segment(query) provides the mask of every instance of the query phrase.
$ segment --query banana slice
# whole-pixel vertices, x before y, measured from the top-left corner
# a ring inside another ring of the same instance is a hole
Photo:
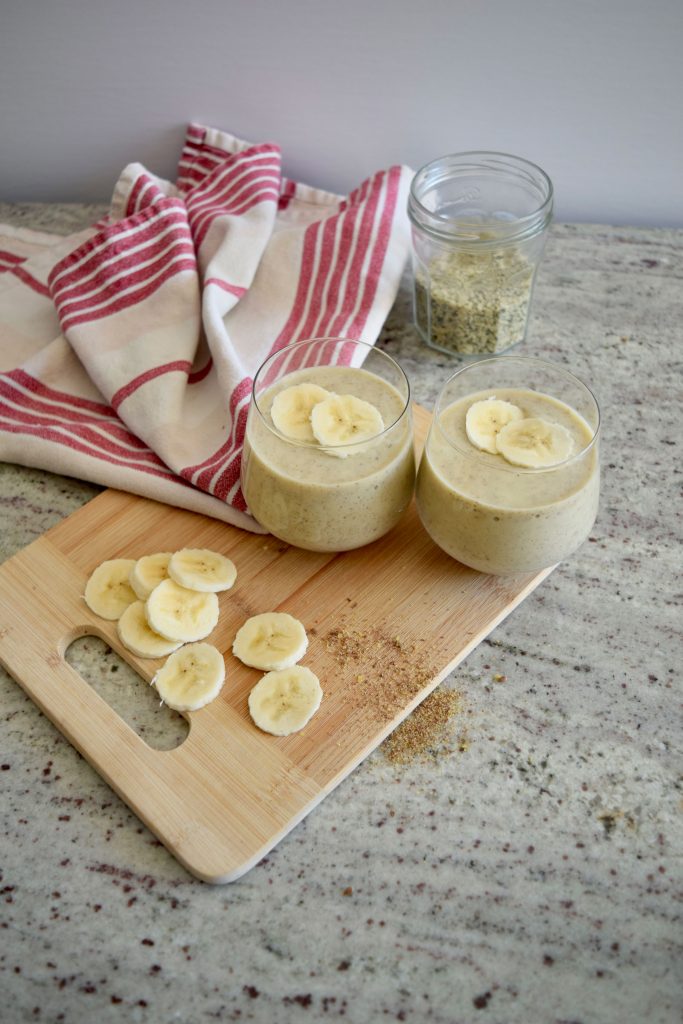
[[[142,556],[134,564],[131,570],[129,582],[139,599],[145,601],[154,588],[164,579],[168,577],[168,564],[171,557],[171,552],[160,552],[150,555]]]
[[[170,655],[162,667],[155,675],[152,680],[163,702],[176,711],[195,711],[209,703],[219,694],[225,679],[225,665],[223,657],[216,647],[207,643],[190,643]]]
[[[284,389],[277,394],[273,401],[270,412],[272,421],[277,430],[288,438],[314,443],[315,439],[311,426],[310,417],[311,411],[315,405],[332,396],[332,393],[317,385],[310,383],[302,383]]]
[[[503,400],[498,400],[493,396],[487,399],[478,401],[468,408],[465,422],[466,434],[469,441],[479,449],[493,454],[497,454],[496,440],[497,434],[506,424],[522,419],[524,414],[520,408],[513,404]]]
[[[303,728],[319,708],[323,694],[318,678],[313,672],[302,666],[297,665],[283,670],[272,671],[265,675],[252,690],[248,699],[249,712],[256,726],[263,731],[279,736],[286,736]]]
[[[311,426],[315,438],[320,444],[326,446],[327,453],[343,458],[348,456],[349,451],[335,450],[335,446],[352,444],[368,440],[382,432],[384,428],[384,422],[378,409],[364,400],[352,395],[332,395],[315,405],[311,412]]]
[[[129,605],[118,620],[117,629],[119,637],[124,646],[133,653],[143,658],[155,658],[164,657],[176,650],[181,646],[182,641],[166,639],[151,629],[146,619],[144,602],[140,600]]]
[[[203,593],[183,587],[170,578],[157,585],[148,598],[145,605],[145,612],[148,623],[152,630],[169,640],[188,642],[201,640],[210,634],[218,622],[219,612],[218,598],[215,593]]]
[[[570,456],[574,447],[571,433],[562,425],[539,418],[527,418],[509,423],[500,430],[496,438],[498,452],[511,464],[528,468],[547,467],[562,462]]]
[[[250,617],[237,632],[233,645],[233,654],[245,664],[265,671],[286,669],[296,664],[307,651],[308,641],[305,629],[301,622],[287,613],[267,612]]]
[[[178,551],[172,555],[168,564],[168,576],[179,585],[188,589],[203,592],[219,592],[231,589],[236,579],[237,571],[233,562],[222,554],[210,550],[185,548]]]
[[[135,563],[135,559],[115,559],[105,561],[95,568],[87,582],[84,595],[87,606],[97,615],[108,620],[117,620],[127,607],[137,599],[135,593],[129,583],[129,576],[132,568]]]

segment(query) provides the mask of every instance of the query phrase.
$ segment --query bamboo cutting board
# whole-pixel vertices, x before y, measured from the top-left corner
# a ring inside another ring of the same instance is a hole
[[[293,549],[269,536],[250,534],[212,519],[109,489],[0,566],[0,661],[44,712],[188,870],[201,879],[215,883],[232,882],[256,863],[375,747],[551,570],[521,577],[497,578],[469,570],[442,554],[422,528],[413,505],[391,534],[360,550],[333,556]],[[88,575],[102,560],[186,547],[207,547],[227,554],[237,564],[238,578],[233,590],[220,595],[220,622],[209,638],[226,656],[226,684],[217,700],[189,716],[190,730],[183,744],[170,751],[152,750],[64,659],[70,642],[84,635],[100,636],[148,682],[162,662],[133,657],[118,641],[115,625],[93,616],[81,598]],[[241,664],[230,654],[234,635],[247,616],[268,610],[285,610],[304,622],[311,642],[303,663],[318,675],[325,694],[320,710],[303,731],[278,739],[260,732],[248,717],[247,696],[262,674]],[[416,437],[421,445],[428,427],[428,413],[415,408]]]

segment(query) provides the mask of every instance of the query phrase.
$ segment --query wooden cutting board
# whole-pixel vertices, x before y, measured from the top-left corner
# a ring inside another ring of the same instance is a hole
[[[353,770],[551,570],[521,577],[498,578],[471,571],[441,553],[421,527],[414,505],[391,534],[358,551],[335,555],[311,553],[289,547],[269,536],[250,534],[203,516],[109,489],[0,566],[0,661],[51,720],[188,870],[204,881],[222,884],[236,879],[257,862],[332,789]],[[183,744],[170,751],[153,750],[96,692],[63,657],[71,641],[86,634],[101,637],[148,681],[162,662],[139,659],[122,648],[114,625],[92,615],[82,598],[87,577],[101,561],[185,547],[207,547],[227,554],[239,568],[236,587],[220,596],[220,622],[209,638],[226,656],[226,682],[218,700],[189,716],[190,730]],[[305,623],[311,644],[303,662],[319,676],[325,694],[320,710],[302,732],[278,739],[260,732],[250,720],[246,698],[262,673],[244,666],[230,653],[235,632],[248,616],[267,610],[285,610]],[[415,408],[417,445],[423,442],[430,421],[427,412]]]

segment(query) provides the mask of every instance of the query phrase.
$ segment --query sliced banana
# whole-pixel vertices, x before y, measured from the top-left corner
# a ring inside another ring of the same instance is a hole
[[[141,601],[145,601],[154,588],[164,579],[168,577],[168,564],[171,557],[171,552],[161,552],[150,555],[141,556],[134,564],[131,570],[129,581],[137,596]]]
[[[353,444],[371,439],[383,431],[384,423],[381,414],[377,408],[370,403],[353,395],[346,394],[331,396],[315,405],[310,416],[313,434],[318,442],[326,447],[328,454],[344,458],[355,450],[335,450],[336,446]]]
[[[119,637],[124,646],[133,653],[142,658],[154,658],[165,657],[180,647],[182,642],[178,640],[169,640],[152,630],[147,621],[144,602],[140,600],[129,605],[118,620],[117,629]]]
[[[84,595],[87,606],[97,615],[108,620],[117,620],[128,606],[138,599],[129,582],[130,571],[135,563],[135,559],[114,559],[102,562],[92,573],[87,582]]]
[[[171,579],[165,579],[152,591],[145,604],[145,612],[148,623],[153,631],[170,640],[189,642],[201,640],[210,634],[217,624],[219,615],[219,605],[217,595],[212,592],[200,592],[183,587]]]
[[[294,665],[301,659],[307,650],[308,640],[305,629],[302,623],[287,613],[267,612],[250,617],[237,632],[232,648],[233,654],[245,664],[265,671],[285,669]]]
[[[310,422],[311,411],[315,405],[330,397],[332,393],[315,384],[306,382],[283,389],[274,397],[270,412],[272,421],[277,430],[289,438],[313,443],[315,439]]]
[[[216,647],[207,643],[192,643],[184,646],[170,655],[162,667],[155,675],[152,680],[163,702],[176,711],[195,711],[209,703],[219,694],[225,679],[225,665],[223,657]]]
[[[465,422],[466,434],[469,442],[479,449],[493,454],[497,454],[496,438],[499,431],[509,423],[522,419],[524,415],[519,407],[506,401],[497,399],[493,397],[475,402],[468,409]]]
[[[510,422],[499,431],[496,438],[498,452],[510,463],[517,466],[529,468],[547,467],[562,462],[571,455],[574,447],[571,433],[562,425],[539,418],[528,418]]]
[[[234,584],[237,574],[236,566],[229,558],[217,552],[206,549],[194,549],[187,548],[177,551],[172,555],[168,564],[168,576],[181,586],[195,591],[216,593],[230,589]]]
[[[252,690],[248,699],[249,712],[256,726],[263,731],[279,736],[286,736],[303,728],[319,708],[323,694],[319,681],[316,675],[306,667],[296,665],[290,668],[268,672]]]

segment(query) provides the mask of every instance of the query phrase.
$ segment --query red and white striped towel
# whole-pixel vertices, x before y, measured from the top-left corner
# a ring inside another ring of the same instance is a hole
[[[0,459],[85,479],[204,513],[251,530],[261,530],[248,513],[239,485],[240,460],[253,374],[268,355],[290,343],[313,337],[347,337],[374,343],[396,295],[408,251],[409,238],[405,208],[411,170],[396,166],[377,173],[344,198],[282,178],[280,149],[272,144],[251,145],[217,130],[190,125],[174,185],[156,177],[137,164],[128,165],[116,186],[109,216],[84,232],[64,238],[0,226]]]

